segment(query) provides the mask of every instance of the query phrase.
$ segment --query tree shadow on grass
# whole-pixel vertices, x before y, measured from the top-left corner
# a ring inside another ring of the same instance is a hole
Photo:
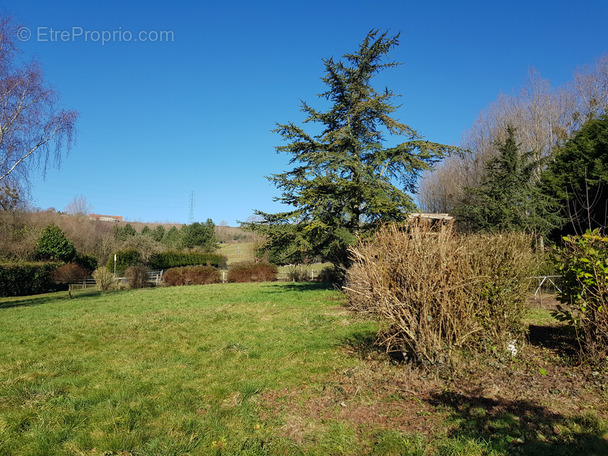
[[[270,292],[280,293],[285,292],[291,292],[295,291],[302,292],[324,290],[331,290],[335,289],[334,285],[328,283],[316,282],[273,282],[273,284],[281,283],[281,287],[274,287],[268,290]],[[269,288],[272,286],[270,284]]]
[[[405,357],[403,353],[399,351],[387,351],[385,347],[378,343],[377,336],[377,331],[371,329],[370,331],[358,332],[352,334],[341,341],[341,345],[345,348],[346,351],[361,359],[367,359],[380,357],[389,359],[394,362],[399,363],[405,361]]]
[[[581,456],[608,455],[608,441],[601,436],[606,430],[595,416],[568,417],[554,412],[543,406],[524,400],[495,399],[476,395],[471,395],[449,392],[433,393],[426,402],[448,411],[448,420],[454,425],[448,435],[449,439],[483,441],[486,448],[495,454],[504,455],[555,455],[559,456],[574,455]]]
[[[67,292],[60,292],[51,294],[15,297],[3,298],[0,302],[0,310],[3,309],[18,307],[26,307],[42,305],[54,303],[69,299]],[[73,294],[75,300],[80,300],[92,298],[100,295],[100,292],[96,291],[91,291],[89,292],[77,292]]]
[[[529,325],[528,336],[528,340],[531,345],[548,349],[566,360],[577,362],[577,351],[578,345],[575,334],[573,329],[564,325],[559,326],[539,325]]]

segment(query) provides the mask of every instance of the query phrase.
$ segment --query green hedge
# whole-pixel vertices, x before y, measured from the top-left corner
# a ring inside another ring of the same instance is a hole
[[[138,250],[134,249],[124,250],[115,252],[111,254],[106,265],[110,272],[114,272],[114,257],[116,254],[116,271],[115,271],[118,276],[121,276],[125,273],[126,269],[132,266],[141,266],[142,262],[140,254]]]
[[[176,267],[187,266],[204,265],[218,267],[225,267],[226,263],[226,258],[225,256],[213,253],[193,252],[188,252],[168,251],[170,252],[159,253],[152,256],[148,262],[148,266],[153,269],[167,269]]]
[[[0,264],[0,296],[4,297],[9,296],[22,296],[53,292],[65,288],[65,285],[59,285],[53,282],[50,277],[52,272],[64,264],[59,262],[47,262],[43,263],[28,263]]]

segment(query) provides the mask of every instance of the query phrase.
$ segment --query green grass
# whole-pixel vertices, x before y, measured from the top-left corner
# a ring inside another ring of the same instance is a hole
[[[81,294],[69,301],[65,292],[33,297],[0,299],[0,455],[264,455],[268,454],[483,455],[527,454],[510,442],[525,430],[510,409],[503,415],[488,416],[500,438],[494,441],[486,432],[487,424],[482,413],[469,413],[449,397],[437,399],[437,411],[398,387],[407,370],[371,347],[377,325],[342,309],[343,295],[317,284],[266,283],[262,284],[226,284]],[[593,454],[606,422],[584,417],[574,421],[560,420],[564,432],[545,446],[535,441],[534,454]],[[417,421],[439,416],[434,435],[422,435],[392,426],[408,410],[414,410],[413,430]],[[369,411],[365,419],[358,420],[356,411]],[[554,451],[563,442],[565,451]]]
[[[352,331],[370,328],[370,322],[354,321],[347,325],[335,323],[344,318],[334,313],[336,293],[315,285],[229,284],[213,286],[163,288],[81,296],[69,301],[62,295],[4,300],[0,326],[0,454],[91,454],[126,451],[136,454],[213,454],[222,449],[241,448],[246,442],[259,446],[258,413],[254,400],[261,391],[292,387],[311,377],[324,375],[338,366],[352,366],[357,360],[344,357],[337,348]]]
[[[254,247],[255,243],[251,242],[244,243],[239,243],[221,244],[218,251],[219,254],[226,256],[228,266],[234,263],[245,262],[250,262],[254,261]]]

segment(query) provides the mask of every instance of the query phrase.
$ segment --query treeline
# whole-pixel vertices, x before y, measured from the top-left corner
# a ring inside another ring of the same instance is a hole
[[[581,233],[588,229],[605,227],[608,171],[605,165],[608,161],[606,112],[608,105],[608,53],[595,61],[593,65],[580,68],[575,72],[572,80],[560,87],[553,87],[535,70],[530,71],[528,79],[517,94],[509,95],[502,94],[479,115],[470,130],[465,132],[461,143],[464,153],[446,159],[432,172],[426,174],[420,184],[419,201],[423,210],[430,212],[445,212],[456,215],[462,229],[469,231],[491,231],[520,230],[556,239],[562,234]]]
[[[131,249],[137,250],[145,260],[158,253],[179,250],[214,250],[218,241],[215,224],[210,219],[203,223],[195,223],[188,225],[174,225],[169,227],[165,224],[152,226],[135,223],[115,223],[93,220],[83,214],[70,214],[60,213],[53,210],[43,211],[34,211],[21,207],[10,210],[0,210],[0,262],[35,261],[39,259],[37,244],[41,235],[48,226],[56,226],[62,231],[79,254],[92,257],[100,264],[105,264],[113,252]]]
[[[0,244],[0,295],[20,295],[54,291],[87,276],[100,267],[122,275],[130,267],[142,267],[162,269],[178,266],[205,264],[217,267],[225,265],[226,259],[212,252],[218,247],[214,224],[210,218],[204,223],[195,223],[167,229],[161,225],[151,228],[145,225],[139,232],[130,224],[113,224],[92,220],[83,215],[69,215],[52,212],[30,212],[16,210],[0,211]]]

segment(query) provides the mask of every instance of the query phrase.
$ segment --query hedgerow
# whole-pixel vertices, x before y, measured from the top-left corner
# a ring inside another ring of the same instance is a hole
[[[110,272],[115,272],[118,276],[122,276],[126,270],[128,268],[132,266],[138,266],[142,265],[142,261],[140,252],[135,249],[124,250],[115,252],[116,253],[111,254],[106,265]]]
[[[51,273],[64,264],[59,262],[45,262],[43,263],[28,263],[0,264],[0,296],[24,296],[52,292],[60,290],[63,286],[54,282],[51,278]]]
[[[229,270],[227,278],[228,282],[258,282],[271,281],[275,280],[278,270],[276,265],[269,263],[241,263],[232,266]]]
[[[153,269],[165,269],[184,266],[189,266],[202,265],[213,266],[217,268],[225,267],[226,263],[226,257],[218,254],[206,252],[189,252],[169,251],[152,255],[148,263],[149,267]]]
[[[168,269],[163,275],[163,282],[167,285],[171,286],[190,285],[198,285],[216,283],[221,283],[221,274],[219,270],[212,266],[186,266],[184,267],[180,267]]]

